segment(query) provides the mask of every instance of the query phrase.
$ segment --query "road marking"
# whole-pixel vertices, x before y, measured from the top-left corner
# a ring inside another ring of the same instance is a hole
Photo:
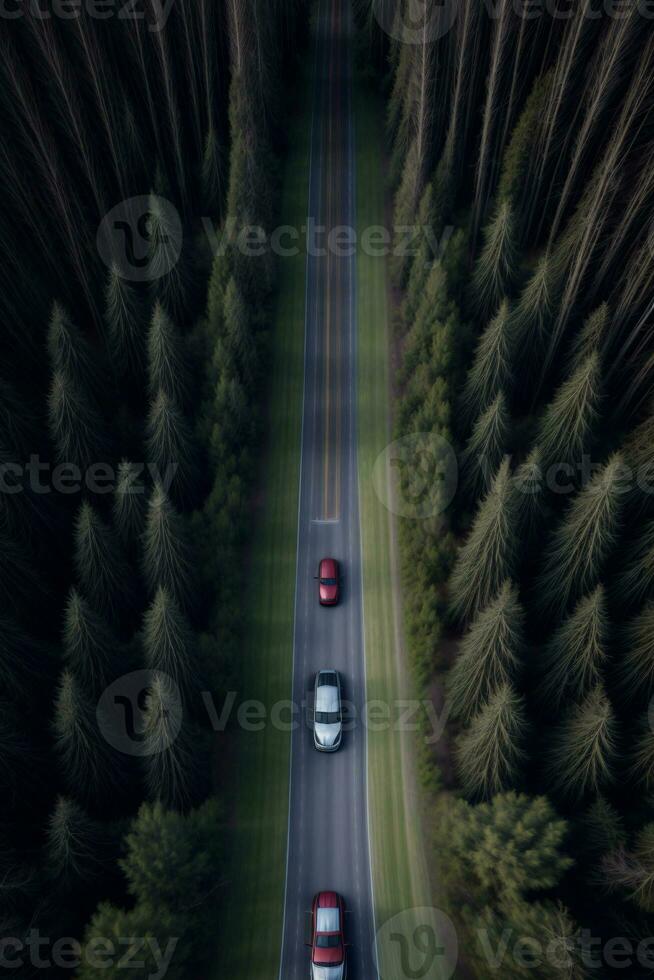
[[[314,519],[309,522],[313,525],[336,525],[340,524],[340,518],[323,518],[321,519]]]

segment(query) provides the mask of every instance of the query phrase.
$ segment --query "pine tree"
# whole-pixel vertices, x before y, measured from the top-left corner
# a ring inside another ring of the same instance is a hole
[[[471,303],[482,316],[494,315],[504,296],[510,296],[517,277],[518,267],[515,224],[512,204],[507,200],[503,200],[498,206],[494,216],[486,228],[484,246],[474,268],[471,289]]]
[[[471,499],[478,499],[480,495],[487,491],[491,475],[497,472],[508,447],[510,428],[510,419],[504,394],[500,391],[495,399],[476,421],[462,457],[463,482]]]
[[[544,567],[537,584],[540,608],[544,611],[563,613],[579,597],[591,591],[598,583],[607,559],[617,540],[624,493],[622,484],[623,464],[620,456],[614,455],[581,492],[574,499],[546,551]]]
[[[574,372],[592,355],[603,350],[606,335],[610,319],[610,312],[608,304],[604,302],[589,315],[582,328],[574,338],[569,356],[570,371]]]
[[[161,303],[157,302],[154,309],[148,337],[148,385],[150,397],[155,398],[161,389],[181,406],[185,406],[189,400],[189,387],[188,364],[183,340]]]
[[[144,343],[144,313],[139,295],[131,284],[121,276],[117,266],[113,265],[109,270],[105,292],[105,322],[107,329],[111,357],[116,370],[135,379],[139,376],[143,368],[145,356]]]
[[[519,530],[520,539],[526,551],[541,531],[546,511],[544,476],[544,469],[540,451],[537,446],[517,469],[512,479],[512,487],[513,503],[516,516],[516,525]]]
[[[481,903],[494,905],[500,896],[514,900],[536,891],[546,891],[554,888],[573,863],[564,850],[568,828],[566,822],[558,817],[550,801],[544,796],[535,797],[510,791],[497,794],[489,801],[474,806],[460,799],[452,803],[444,820],[443,836],[448,842],[448,848],[460,862]]]
[[[554,735],[547,768],[548,778],[559,795],[579,801],[587,792],[599,793],[613,781],[616,758],[616,723],[612,707],[602,686],[598,684],[579,705],[575,705]]]
[[[53,880],[56,890],[72,892],[91,883],[106,871],[107,859],[107,838],[99,824],[92,820],[81,806],[70,798],[59,796],[48,821],[46,847],[49,874]]]
[[[195,660],[193,635],[189,625],[176,602],[164,588],[159,587],[152,604],[144,616],[143,631],[143,644],[148,669],[165,673],[172,678],[183,693],[188,695],[192,692],[197,672]]]
[[[584,452],[588,452],[591,440],[597,425],[602,394],[601,373],[599,356],[596,349],[582,361],[572,375],[560,386],[553,400],[546,408],[539,427],[538,442],[545,466],[549,467],[557,464],[580,465]]]
[[[613,851],[624,843],[624,830],[622,817],[612,804],[602,795],[598,795],[579,821],[579,849],[590,856],[593,861],[593,879],[596,875],[595,861]]]
[[[475,418],[489,407],[501,391],[508,393],[512,392],[515,376],[515,367],[513,359],[513,342],[509,302],[504,299],[494,317],[482,333],[476,348],[474,358],[466,380],[463,397],[463,404],[468,418]]]
[[[503,685],[515,682],[522,668],[524,613],[519,601],[516,587],[507,581],[503,585],[497,597],[479,613],[462,641],[459,653],[448,675],[448,690],[452,717],[460,717],[467,721],[480,710]]]
[[[654,573],[654,521],[649,521],[643,528],[638,538],[629,548],[624,568],[616,577],[613,587],[613,597],[622,609],[637,609],[651,593]]]
[[[503,157],[501,174],[498,184],[497,195],[499,200],[508,200],[516,203],[518,207],[523,197],[530,162],[534,149],[535,139],[542,111],[552,86],[554,72],[550,70],[537,78],[529,95],[525,102],[523,110],[514,128]]]
[[[648,823],[638,832],[633,850],[629,851],[622,847],[605,857],[602,863],[602,869],[605,883],[610,890],[625,891],[630,899],[639,908],[648,913],[654,912],[654,823]]]
[[[113,528],[103,522],[87,501],[81,505],[75,524],[75,547],[74,558],[78,579],[85,594],[93,607],[112,624],[117,615],[130,609],[133,604],[132,579],[120,543]]]
[[[185,814],[167,810],[160,803],[142,804],[125,840],[127,853],[120,865],[127,879],[129,892],[138,902],[155,905],[160,903],[171,909],[182,909],[197,906],[199,899],[210,896],[215,890],[225,851],[223,836],[220,832],[222,816],[219,804],[215,799],[210,799],[201,806]]]
[[[555,632],[544,648],[539,693],[548,710],[558,710],[566,700],[571,699],[578,702],[588,695],[601,681],[607,659],[609,625],[604,588],[600,584],[591,594],[581,599],[570,616]]]
[[[197,779],[197,746],[192,741],[184,724],[182,702],[171,678],[159,673],[153,677],[146,699],[143,753],[146,769],[146,784],[149,799],[162,802],[166,807],[184,810],[192,803]]]
[[[90,605],[76,590],[72,589],[67,601],[64,616],[63,639],[63,652],[68,667],[87,692],[90,697],[98,697],[110,682],[120,671],[121,660],[119,645],[104,621],[93,610]]]
[[[174,509],[167,495],[160,485],[156,485],[148,502],[143,548],[143,571],[150,595],[154,597],[159,587],[164,587],[185,610],[192,602],[194,590],[194,574],[189,541],[182,517]]]
[[[505,580],[511,578],[516,565],[517,547],[515,511],[508,460],[504,460],[493,482],[492,488],[480,506],[467,540],[460,550],[450,581],[451,608],[458,618],[467,619],[489,603],[498,592]]]
[[[172,205],[156,194],[150,193],[148,221],[149,227],[149,254],[148,275],[155,288],[158,304],[162,304],[176,320],[181,320],[186,314],[189,294],[191,287],[190,276],[182,246],[182,232],[179,216],[173,214]]]
[[[252,335],[247,306],[233,276],[226,286],[224,298],[224,316],[225,346],[244,384],[251,385],[256,369],[256,347]],[[229,370],[229,365],[223,365],[223,369]]]
[[[131,554],[140,540],[144,530],[147,501],[146,490],[141,477],[141,467],[126,460],[122,460],[118,467],[116,487],[113,498],[113,522],[124,546]]]
[[[102,976],[107,980],[124,980],[126,963],[142,964],[135,975],[139,980],[158,975],[162,968],[161,957],[167,950],[172,937],[188,937],[198,920],[197,912],[172,910],[160,903],[153,905],[139,903],[126,911],[103,901],[97,908],[85,932],[84,941],[86,947],[77,975],[80,980],[97,980],[99,968],[95,965],[98,950],[107,948],[120,950],[120,955],[103,958]],[[193,943],[182,941],[175,944],[171,961],[166,971],[166,980],[184,980],[197,969],[197,953],[203,937],[193,935]],[[159,947],[142,940],[146,937],[154,937],[160,943]]]
[[[560,288],[558,271],[550,253],[545,252],[538,260],[531,276],[526,283],[512,309],[511,316],[511,329],[515,337],[515,362],[519,367],[516,372],[520,391],[527,400],[533,400],[533,389],[535,380],[539,377],[554,321]]]
[[[634,619],[625,627],[621,647],[624,651],[624,656],[618,668],[619,676],[619,689],[625,700],[631,703],[648,703],[654,693],[654,601],[648,601]]]
[[[56,450],[56,458],[60,463],[73,464],[83,475],[92,464],[106,459],[107,449],[103,435],[103,423],[92,404],[69,376],[57,371],[53,376],[48,401],[48,417],[50,434]]]
[[[119,759],[109,747],[98,726],[94,705],[70,671],[64,671],[61,677],[55,700],[54,726],[55,746],[66,785],[74,796],[89,805],[98,806],[114,797],[119,790],[122,776]]]
[[[147,420],[145,449],[148,463],[156,468],[156,473],[165,474],[171,465],[176,466],[170,492],[176,502],[181,506],[190,504],[198,495],[198,472],[193,434],[191,428],[179,407],[164,391],[160,390],[151,404]]]
[[[73,386],[82,391],[87,397],[96,390],[100,379],[96,362],[88,342],[60,304],[54,303],[48,329],[48,351],[51,368],[54,374],[60,374],[69,379]]]
[[[457,741],[457,764],[462,785],[468,796],[486,798],[509,789],[519,781],[525,759],[524,745],[527,728],[527,721],[524,701],[508,683],[500,686],[473,719],[469,728]]]
[[[633,746],[631,753],[630,774],[642,792],[650,799],[654,786],[654,734],[649,716],[642,721],[640,732]]]

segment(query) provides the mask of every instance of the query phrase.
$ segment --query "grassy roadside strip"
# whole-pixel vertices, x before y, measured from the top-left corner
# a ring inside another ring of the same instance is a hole
[[[394,519],[375,493],[371,476],[375,460],[391,440],[389,363],[390,337],[387,258],[364,255],[359,248],[357,267],[359,460],[360,503],[362,532],[367,691],[367,699],[391,704],[411,695],[411,679],[403,665],[399,602],[399,569],[396,551]],[[369,801],[377,929],[400,911],[431,905],[420,821],[420,808],[415,771],[415,732],[369,732]],[[364,229],[374,226],[385,226],[385,181],[381,164],[384,127],[382,103],[360,83],[355,93],[357,187],[357,229],[359,243]],[[401,964],[391,962],[393,947],[384,942],[378,946],[382,976],[403,976]]]
[[[270,438],[262,471],[263,505],[256,522],[251,559],[251,588],[244,601],[249,612],[247,630],[242,651],[242,698],[261,701],[269,711],[274,703],[288,699],[292,680],[293,614],[296,569],[298,484],[304,366],[305,252],[279,260],[275,317],[272,331],[271,390],[267,423]],[[221,980],[231,976],[249,980],[272,980],[277,977],[282,930],[288,811],[290,735],[267,724],[262,732],[236,731],[230,769],[238,783],[229,836],[230,866],[229,897],[221,914],[219,956],[213,976]],[[307,220],[311,85],[306,84],[304,104],[293,124],[284,172],[279,220],[298,228]]]

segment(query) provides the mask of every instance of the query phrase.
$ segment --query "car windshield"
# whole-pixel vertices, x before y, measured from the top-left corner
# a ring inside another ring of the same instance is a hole
[[[333,935],[318,935],[316,941],[316,945],[321,948],[332,948],[340,946],[340,937],[337,933]]]
[[[340,722],[341,720],[340,712],[333,712],[315,711],[315,719],[318,724],[335,724]]]
[[[321,580],[321,584],[329,586],[334,586],[338,583],[336,578],[331,578],[323,577]]]

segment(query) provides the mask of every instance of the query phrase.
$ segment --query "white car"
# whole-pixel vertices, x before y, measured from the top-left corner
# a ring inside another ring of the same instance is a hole
[[[325,752],[334,752],[340,747],[342,738],[342,713],[340,677],[336,670],[322,670],[316,675],[314,709],[314,743],[317,750]]]

